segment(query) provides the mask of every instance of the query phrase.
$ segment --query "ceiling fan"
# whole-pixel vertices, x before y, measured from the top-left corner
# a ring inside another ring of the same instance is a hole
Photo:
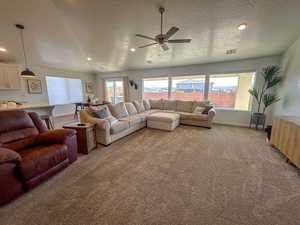
[[[164,34],[163,31],[163,14],[165,11],[166,10],[162,7],[159,8],[159,12],[161,15],[161,33],[155,36],[156,37],[151,37],[144,35],[140,34],[136,34],[137,37],[139,37],[154,41],[156,42],[145,45],[139,47],[139,48],[143,48],[159,44],[164,51],[167,51],[169,48],[167,44],[168,43],[190,43],[191,41],[191,39],[170,39],[173,35],[179,31],[179,28],[174,26],[170,28],[168,32]]]

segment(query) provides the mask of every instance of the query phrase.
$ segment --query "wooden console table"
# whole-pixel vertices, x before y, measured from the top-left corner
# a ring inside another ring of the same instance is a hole
[[[281,117],[275,117],[273,121],[272,133],[271,138],[271,143],[274,147],[278,149],[295,165],[299,168],[300,168],[300,117],[293,117],[283,116]]]

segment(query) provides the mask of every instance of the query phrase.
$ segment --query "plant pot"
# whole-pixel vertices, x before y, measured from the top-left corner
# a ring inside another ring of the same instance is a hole
[[[250,128],[252,124],[254,124],[256,129],[257,129],[259,125],[262,125],[264,129],[266,118],[266,117],[264,113],[260,113],[256,112],[257,113],[252,113],[251,117],[250,126]]]

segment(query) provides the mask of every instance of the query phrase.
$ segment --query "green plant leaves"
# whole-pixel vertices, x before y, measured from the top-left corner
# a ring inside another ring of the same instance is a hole
[[[250,93],[258,102],[259,100],[259,93],[257,89],[255,88],[253,88],[247,91]]]
[[[263,102],[265,106],[265,108],[266,108],[272,104],[273,104],[279,101],[280,99],[276,94],[272,94],[268,93],[270,94],[265,94],[263,97]]]
[[[264,77],[265,81],[269,82],[273,80],[276,76],[277,78],[280,72],[280,67],[277,65],[270,65],[272,66],[268,66],[262,69],[261,75]]]

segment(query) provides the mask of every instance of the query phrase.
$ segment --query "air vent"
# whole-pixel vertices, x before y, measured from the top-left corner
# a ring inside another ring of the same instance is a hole
[[[236,54],[237,50],[238,49],[229,49],[231,50],[227,50],[226,53],[228,55]]]

